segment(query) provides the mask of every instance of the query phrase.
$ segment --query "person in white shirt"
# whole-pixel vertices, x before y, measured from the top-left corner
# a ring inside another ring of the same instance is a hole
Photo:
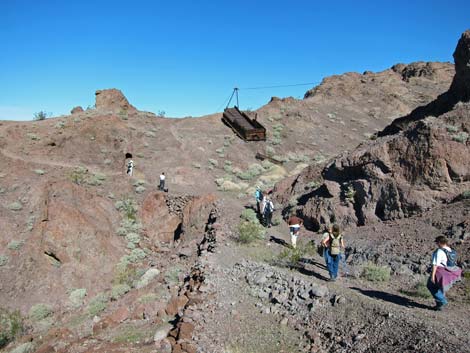
[[[128,174],[126,175],[132,176],[133,173],[134,163],[132,159],[130,159],[127,163],[126,167],[127,167],[126,173]]]
[[[159,183],[159,190],[164,191],[165,187],[165,178],[166,180],[165,174],[163,171],[159,178],[160,182]]]

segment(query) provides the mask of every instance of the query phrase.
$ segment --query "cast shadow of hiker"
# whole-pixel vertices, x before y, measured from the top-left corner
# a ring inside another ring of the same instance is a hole
[[[291,247],[291,245],[284,240],[276,237],[271,235],[269,241],[287,247]]]
[[[327,281],[328,279],[328,278],[312,270],[307,269],[304,267],[299,267],[298,270],[301,273],[307,276],[315,277],[316,278],[323,281]],[[301,262],[303,260],[302,258]]]
[[[351,289],[359,292],[362,294],[371,298],[383,300],[392,303],[403,306],[424,309],[431,309],[431,307],[414,301],[402,296],[375,290],[366,290],[355,287],[351,287]]]

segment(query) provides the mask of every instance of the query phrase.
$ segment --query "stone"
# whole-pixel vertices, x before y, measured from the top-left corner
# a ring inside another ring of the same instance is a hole
[[[72,116],[74,114],[78,114],[84,111],[82,107],[81,106],[78,106],[74,107],[71,111]]]
[[[194,326],[192,323],[184,322],[179,325],[179,330],[178,339],[181,340],[183,339],[190,340],[192,339],[192,335],[195,327]]]
[[[121,307],[115,311],[110,315],[107,318],[113,322],[117,323],[121,323],[125,321],[129,318],[130,314],[130,312],[128,308],[126,307]]]
[[[328,295],[329,291],[327,287],[323,285],[315,285],[311,288],[310,293],[312,297],[324,297]]]
[[[163,324],[161,324],[157,329],[154,335],[154,342],[159,342],[166,338],[170,332],[173,328],[173,326],[169,324],[165,323]]]

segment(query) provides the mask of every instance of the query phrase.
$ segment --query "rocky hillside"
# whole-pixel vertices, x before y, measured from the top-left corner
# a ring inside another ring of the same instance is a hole
[[[223,285],[213,275],[246,255],[231,242],[236,238],[240,212],[248,205],[255,185],[270,188],[276,184],[278,200],[301,213],[310,229],[315,229],[335,219],[350,225],[366,225],[413,215],[433,207],[444,200],[450,200],[468,187],[468,104],[462,103],[438,119],[427,119],[410,126],[404,133],[371,141],[374,135],[394,119],[434,100],[450,87],[453,73],[452,63],[402,63],[380,73],[350,73],[325,79],[319,86],[307,92],[303,100],[273,98],[269,104],[252,113],[268,130],[267,142],[245,143],[220,121],[221,113],[199,118],[168,119],[134,108],[119,90],[97,90],[95,109],[74,108],[71,115],[31,122],[0,122],[0,161],[3,166],[0,176],[0,327],[9,329],[1,331],[0,344],[7,352],[155,352],[155,342],[161,352],[188,352],[218,352],[221,348],[211,346],[213,332],[223,344],[228,335],[200,320],[205,314],[226,317],[227,307],[245,303],[240,287],[232,283],[234,300],[221,306],[214,298],[226,292],[208,290]],[[323,288],[304,279],[298,281],[305,289],[297,304],[304,310],[326,304],[330,298],[324,289],[321,302],[311,303],[307,288]],[[167,176],[168,193],[155,190],[158,177],[162,170]],[[135,163],[133,178],[124,173],[125,158],[130,153]],[[243,305],[239,322],[246,322],[255,311]],[[269,155],[280,163],[261,162],[255,158],[257,152]],[[292,278],[274,271],[272,277],[284,286]],[[271,317],[264,322],[267,331],[277,318]],[[247,271],[262,266],[246,264],[241,267]],[[281,223],[273,236],[285,231]],[[269,296],[275,291],[264,285]],[[361,142],[362,146],[347,154]]]

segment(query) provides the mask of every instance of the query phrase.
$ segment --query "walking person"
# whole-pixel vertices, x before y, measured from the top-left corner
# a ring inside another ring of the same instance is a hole
[[[255,193],[255,197],[257,208],[257,212],[258,218],[261,218],[261,204],[263,200],[263,194],[259,186],[257,186],[256,189]]]
[[[274,211],[274,206],[271,200],[265,196],[266,200],[263,210],[264,219],[264,223],[265,227],[271,228],[272,222],[272,215]]]
[[[165,174],[166,173],[162,172],[159,178],[159,190],[164,191],[165,189],[165,178],[166,180]]]
[[[300,218],[294,215],[293,215],[288,219],[289,231],[290,229],[291,243],[292,246],[295,250],[296,246],[297,240],[300,233],[300,229],[303,224],[303,220]]]
[[[345,248],[344,240],[339,225],[335,224],[328,231],[323,234],[323,238],[321,244],[324,249],[324,256],[326,264],[330,277],[330,281],[336,281],[338,275],[339,265],[341,258],[341,249]]]
[[[461,280],[462,270],[458,267],[456,262],[457,258],[456,252],[449,247],[447,238],[444,236],[439,236],[434,240],[438,248],[433,252],[431,261],[432,269],[431,274],[428,280],[427,286],[435,300],[436,305],[433,309],[440,311],[448,304],[445,294],[451,287],[456,282]]]
[[[132,159],[129,159],[129,161],[127,161],[126,168],[126,174],[130,176],[132,176],[133,175],[134,163]]]

